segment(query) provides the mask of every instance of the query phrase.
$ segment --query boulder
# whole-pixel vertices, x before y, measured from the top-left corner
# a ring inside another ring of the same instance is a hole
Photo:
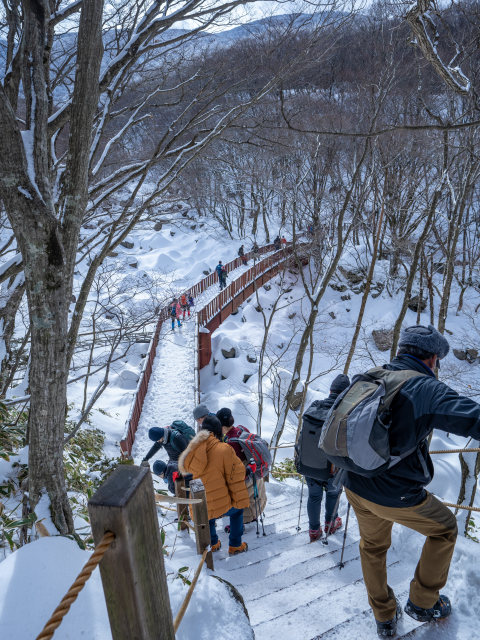
[[[118,253],[114,251],[111,251],[107,253],[107,257],[111,257],[114,258],[118,257]]]
[[[453,352],[456,358],[462,361],[466,361],[472,363],[477,359],[479,354],[478,350],[474,349],[469,349],[463,350],[457,349],[453,349]]]
[[[191,225],[190,229],[191,228],[193,230],[195,230],[197,225]]]
[[[161,231],[163,226],[163,222],[156,222],[154,226],[154,230],[158,232],[159,231]]]
[[[344,301],[350,300],[351,298],[350,294],[346,294],[346,295],[341,296],[341,300]]]
[[[203,273],[206,277],[207,276],[209,275],[209,271],[205,270],[204,269]]]
[[[71,303],[76,303],[77,299],[75,295],[73,294],[72,293],[71,299]]]
[[[253,374],[244,374],[243,381],[245,383],[251,378]]]
[[[442,275],[445,273],[445,263],[435,262],[437,263],[433,263],[433,267],[434,273],[436,273]]]
[[[257,358],[258,357],[247,354],[247,361],[250,363],[255,363],[257,362]]]
[[[329,315],[332,319],[336,319],[336,317],[333,311],[331,311],[330,313],[329,311]]]
[[[221,351],[224,357],[227,359],[235,358],[236,354],[236,352],[235,347],[231,347],[229,350],[221,349]]]
[[[237,315],[239,313],[239,309],[238,308],[236,309],[230,313],[232,314],[230,315]]]
[[[296,316],[296,312],[291,313],[293,314],[288,315],[289,320],[290,319],[292,319]]]
[[[381,351],[389,351],[393,344],[393,329],[390,330],[386,329],[380,329],[378,330],[373,330],[372,335],[374,342],[377,348]]]
[[[335,291],[343,293],[343,292],[347,291],[347,286],[343,284],[339,284],[331,283],[329,286]]]
[[[364,276],[363,272],[359,271],[355,271],[351,269],[347,269],[339,265],[339,270],[342,275],[352,284],[358,284],[364,280]]]
[[[293,398],[290,404],[290,408],[294,410],[295,411],[299,409],[300,408],[303,401],[304,392],[300,391],[295,393]]]
[[[262,307],[261,305],[257,305],[255,308],[257,312],[261,312],[263,308]]]
[[[170,231],[170,235],[173,237],[175,234],[175,232],[174,231]]]
[[[94,223],[88,223],[84,225],[83,226],[84,229],[93,230],[97,228],[97,225]]]
[[[125,248],[127,249],[131,249],[134,247],[134,243],[126,240],[122,242],[121,241],[120,245]]]
[[[420,311],[424,311],[426,309],[427,305],[427,300],[425,299],[420,299],[418,295],[411,297],[408,307],[411,311],[418,312],[418,308],[420,305]]]
[[[263,287],[265,291],[270,291],[271,289],[271,285],[267,284],[264,284]]]
[[[128,261],[128,265],[132,268],[138,268],[138,260],[136,259],[132,259]]]

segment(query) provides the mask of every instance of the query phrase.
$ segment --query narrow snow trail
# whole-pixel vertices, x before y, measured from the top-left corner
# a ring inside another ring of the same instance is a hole
[[[194,360],[195,323],[193,316],[182,322],[181,329],[177,327],[172,331],[170,322],[165,322],[162,328],[148,388],[139,423],[132,452],[136,464],[138,464],[153,444],[148,437],[148,431],[152,426],[165,427],[175,420],[184,420],[188,424],[192,424],[192,410],[194,402]],[[159,453],[153,459],[166,459],[165,451],[161,449]]]

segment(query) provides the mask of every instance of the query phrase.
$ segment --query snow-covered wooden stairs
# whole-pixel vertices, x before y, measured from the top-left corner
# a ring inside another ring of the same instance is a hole
[[[257,537],[255,523],[248,524],[243,538],[250,545],[247,553],[228,558],[228,535],[222,530],[227,521],[217,520],[217,530],[223,548],[214,555],[215,572],[233,584],[243,596],[257,640],[317,640],[373,638],[377,636],[363,581],[358,547],[359,533],[355,517],[351,513],[344,557],[345,566],[341,571],[338,567],[343,539],[343,529],[330,537],[327,546],[320,541],[309,544],[305,500],[300,523],[301,531],[297,533],[299,497],[295,493],[270,497],[265,514],[265,537],[261,534]],[[389,578],[401,602],[405,601],[413,571],[411,561],[404,562],[393,553],[388,558]],[[399,624],[397,638],[409,634],[421,625],[404,615]]]

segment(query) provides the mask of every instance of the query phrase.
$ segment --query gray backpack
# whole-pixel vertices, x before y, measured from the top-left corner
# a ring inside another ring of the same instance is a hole
[[[238,443],[246,457],[249,463],[252,458],[256,464],[256,469],[255,476],[260,479],[268,475],[270,469],[272,464],[272,457],[267,442],[259,436],[248,431],[240,425],[237,427],[242,429],[242,432],[238,438],[232,438],[228,441]]]
[[[413,377],[425,375],[412,370],[392,371],[377,367],[354,377],[350,386],[339,395],[325,420],[318,446],[336,467],[367,477],[373,477],[387,470],[418,449],[419,442],[415,447],[396,456],[390,456],[389,430],[391,419],[390,405],[405,383]]]

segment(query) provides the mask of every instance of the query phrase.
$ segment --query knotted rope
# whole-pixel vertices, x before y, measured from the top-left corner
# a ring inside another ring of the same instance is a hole
[[[42,632],[38,635],[36,640],[50,640],[54,634],[55,630],[59,627],[64,617],[68,612],[94,570],[100,562],[111,543],[115,538],[115,534],[111,532],[106,532],[88,561],[46,624]]]
[[[176,633],[179,626],[183,618],[193,594],[194,589],[207,555],[211,549],[210,544],[204,551],[201,560],[197,569],[194,577],[190,585],[184,601],[181,606],[175,618],[174,623],[174,632]]]

